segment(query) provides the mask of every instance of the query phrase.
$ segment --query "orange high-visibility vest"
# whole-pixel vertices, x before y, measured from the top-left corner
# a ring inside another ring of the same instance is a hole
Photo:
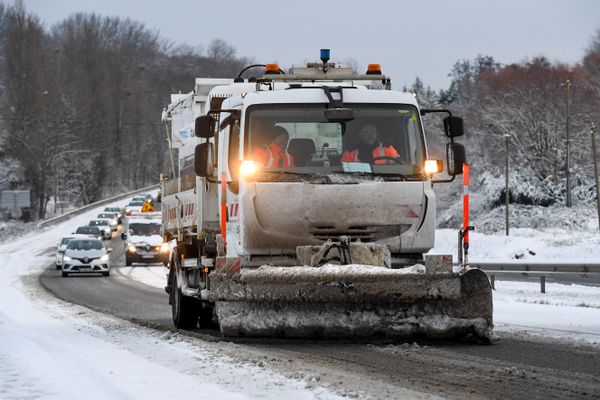
[[[288,153],[287,149],[281,150],[278,146],[272,143],[270,145],[258,148],[254,151],[253,159],[263,167],[268,168],[293,168],[295,165],[293,156]]]
[[[393,146],[384,146],[380,143],[373,151],[373,158],[388,156],[389,157],[397,157],[399,156],[397,152]],[[355,149],[351,151],[346,151],[342,154],[341,161],[344,162],[361,162],[359,158],[359,153],[358,149]],[[377,160],[373,163],[378,164],[385,164],[391,162],[388,160]]]

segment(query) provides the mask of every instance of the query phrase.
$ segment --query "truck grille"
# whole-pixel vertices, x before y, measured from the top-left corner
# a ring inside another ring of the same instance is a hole
[[[351,241],[355,241],[359,240],[363,242],[372,242],[391,237],[398,236],[410,228],[410,225],[400,224],[402,225],[369,226],[352,226],[345,228],[340,228],[333,226],[313,226],[310,232],[315,239],[326,241],[330,239],[334,241],[338,240],[340,236],[344,235],[349,237]]]

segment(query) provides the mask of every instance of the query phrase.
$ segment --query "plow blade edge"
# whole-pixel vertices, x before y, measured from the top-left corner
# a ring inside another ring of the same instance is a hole
[[[368,337],[397,338],[419,336],[434,338],[452,338],[474,335],[488,342],[492,337],[492,301],[491,288],[487,277],[481,270],[473,269],[461,274],[418,274],[378,267],[328,265],[320,268],[300,267],[275,267],[265,266],[232,274],[217,273],[210,276],[210,299],[214,301],[221,331],[226,336],[253,336],[343,338]]]

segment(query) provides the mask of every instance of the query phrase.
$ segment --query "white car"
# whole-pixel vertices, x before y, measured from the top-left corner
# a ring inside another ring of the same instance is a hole
[[[118,221],[116,213],[112,212],[104,212],[97,215],[98,220],[99,219],[108,219],[109,221],[109,227],[110,225],[112,232],[117,231],[118,225]]]
[[[125,208],[125,215],[128,216],[135,214],[140,214],[141,210],[145,203],[145,200],[132,200]]]
[[[118,224],[121,224],[122,222],[123,213],[122,212],[122,208],[118,207],[105,207],[104,210],[104,212],[111,212],[116,214]]]
[[[103,239],[107,240],[111,239],[112,235],[112,229],[110,225],[110,220],[108,219],[95,219],[90,221],[88,225],[92,227],[96,227],[100,229],[102,234]]]
[[[79,226],[73,234],[83,234],[92,236],[99,239],[102,239],[104,235],[103,234],[102,230],[98,227],[94,226]]]
[[[71,235],[63,237],[57,248],[56,259],[55,261],[56,269],[61,269],[62,263],[63,254],[69,240],[74,239],[83,239],[96,238],[96,236],[92,234],[71,234]]]
[[[62,261],[62,276],[65,277],[72,273],[100,273],[104,276],[109,276],[110,272],[109,254],[113,250],[110,248],[106,248],[101,239],[72,239],[67,242],[66,248],[62,250],[63,254]]]

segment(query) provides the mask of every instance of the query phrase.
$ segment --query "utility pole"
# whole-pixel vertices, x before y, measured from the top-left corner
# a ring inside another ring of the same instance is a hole
[[[509,236],[509,145],[510,135],[508,134],[504,134],[506,147],[505,152],[506,153],[505,158],[505,232],[506,236]]]
[[[599,175],[597,163],[597,153],[596,148],[595,135],[596,127],[594,123],[592,123],[591,128],[592,149],[594,166],[595,183],[596,189],[597,211],[598,217],[599,229],[600,231],[600,203],[599,182]]]
[[[565,168],[567,192],[566,195],[566,206],[571,208],[572,204],[571,190],[570,173],[570,118],[571,96],[570,90],[571,88],[571,83],[569,79],[564,84],[566,88],[566,148],[566,164]]]

